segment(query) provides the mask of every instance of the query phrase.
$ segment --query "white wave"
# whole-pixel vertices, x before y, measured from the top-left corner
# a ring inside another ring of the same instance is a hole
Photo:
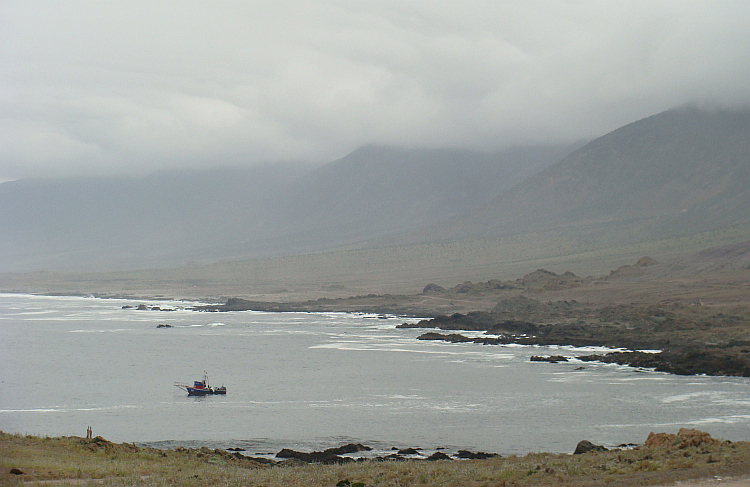
[[[625,377],[618,379],[620,380],[609,382],[613,384],[632,382],[639,381],[668,381],[674,378],[670,376],[662,373],[657,373],[651,374],[640,375],[636,377]],[[628,366],[621,366],[626,370],[641,370],[639,369],[635,369]]]
[[[574,382],[579,383],[593,383],[594,381],[586,377],[579,374],[570,374],[564,377],[555,377],[547,379],[548,382],[557,383],[570,383]]]
[[[33,315],[35,316],[49,314],[53,314],[57,312],[56,310],[39,310],[37,311],[24,311],[15,313],[15,316],[26,316]]]
[[[374,325],[368,325],[367,327],[368,329],[377,330],[396,330],[398,325],[398,324],[402,324],[400,322],[398,323],[385,323]]]
[[[661,399],[661,402],[667,404],[677,402],[683,402],[696,399],[701,399],[705,398],[714,399],[720,399],[726,396],[724,394],[719,392],[707,391],[699,391],[697,392],[693,392],[670,396]]]
[[[36,408],[22,409],[0,409],[0,413],[57,413],[78,412],[107,411],[123,409],[134,409],[139,408],[139,406],[133,405],[120,405],[118,406],[96,407],[81,407],[77,408],[57,407]]]
[[[705,418],[699,419],[689,423],[688,424],[700,425],[717,423],[724,424],[734,424],[747,422],[750,418],[750,415],[729,415],[729,416]]]
[[[603,427],[610,428],[627,428],[638,427],[661,428],[679,428],[687,426],[698,426],[712,424],[736,424],[745,423],[750,419],[750,415],[729,415],[725,416],[708,417],[682,421],[664,422],[640,423],[605,424],[601,424],[594,426],[597,428]]]
[[[116,333],[134,331],[133,329],[125,329],[120,328],[116,329],[100,329],[94,330],[88,329],[70,330],[69,333]]]
[[[404,344],[369,344],[353,341],[340,341],[338,342],[315,345],[307,347],[311,349],[332,349],[344,351],[367,351],[401,353],[409,353],[456,357],[463,357],[463,359],[455,359],[467,362],[475,362],[478,360],[488,361],[501,360],[507,361],[516,358],[514,354],[491,352],[482,352],[466,350],[462,350],[457,347],[451,347],[449,343],[445,348],[440,346],[425,348],[406,348],[400,345]],[[413,345],[419,347],[419,343]]]

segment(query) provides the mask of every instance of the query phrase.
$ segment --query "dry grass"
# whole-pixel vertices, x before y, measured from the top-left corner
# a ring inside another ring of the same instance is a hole
[[[644,446],[629,450],[572,455],[540,453],[485,460],[448,461],[358,462],[341,465],[280,464],[276,466],[262,465],[247,459],[238,459],[227,452],[206,449],[198,450],[166,451],[138,448],[128,444],[113,444],[104,440],[87,440],[75,437],[45,438],[0,434],[0,485],[110,485],[114,486],[135,485],[161,486],[172,485],[195,486],[333,486],[344,480],[369,486],[456,486],[483,487],[511,485],[533,486],[554,485],[576,486],[599,485],[653,485],[716,475],[743,475],[750,472],[750,443],[742,442],[682,448],[648,448]],[[9,474],[11,467],[24,471],[22,475]]]

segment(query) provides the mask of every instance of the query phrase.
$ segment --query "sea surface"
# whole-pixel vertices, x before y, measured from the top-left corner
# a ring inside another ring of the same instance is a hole
[[[509,455],[535,451],[572,452],[580,439],[610,446],[643,442],[650,431],[676,432],[681,427],[699,428],[725,440],[750,440],[750,379],[674,375],[613,365],[572,362],[555,364],[530,362],[530,355],[590,353],[590,349],[566,347],[492,346],[415,340],[424,330],[395,328],[415,318],[337,313],[198,312],[186,309],[197,303],[0,294],[0,431],[49,436],[70,435],[85,436],[87,427],[108,440],[166,447],[244,448],[247,454],[271,454],[283,448],[311,451],[353,442],[369,445],[378,453],[406,447],[422,448],[426,454],[440,448],[447,452],[464,449]],[[189,397],[173,383],[198,381],[206,370],[212,386],[226,385],[227,396]],[[128,308],[142,303],[176,311],[146,311]]]

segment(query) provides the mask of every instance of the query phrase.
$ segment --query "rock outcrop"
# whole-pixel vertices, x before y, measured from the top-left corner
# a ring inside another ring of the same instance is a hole
[[[600,445],[596,445],[591,442],[587,440],[583,440],[578,443],[576,448],[573,454],[582,454],[590,452],[602,452],[609,450],[605,447]]]
[[[711,446],[719,445],[721,441],[712,438],[710,434],[695,429],[681,428],[677,434],[659,433],[650,433],[645,443],[645,447],[675,449],[682,449],[690,447]]]
[[[352,458],[339,456],[345,454],[366,451],[370,451],[371,448],[361,444],[349,444],[335,448],[330,448],[323,451],[314,451],[309,453],[296,451],[289,449],[283,449],[275,455],[277,458],[288,459],[293,459],[307,463],[336,464],[348,463],[354,461]]]

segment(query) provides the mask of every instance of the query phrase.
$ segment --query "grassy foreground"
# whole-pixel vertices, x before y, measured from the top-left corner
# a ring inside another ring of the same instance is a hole
[[[0,485],[139,485],[160,486],[165,485],[201,486],[212,485],[247,486],[333,486],[340,485],[389,486],[498,486],[513,485],[528,486],[561,485],[568,486],[669,484],[680,480],[726,476],[737,476],[750,474],[750,442],[720,442],[694,430],[681,430],[680,435],[652,434],[643,446],[625,450],[593,452],[576,455],[540,453],[483,460],[464,460],[380,462],[375,461],[353,462],[341,465],[313,465],[284,462],[271,467],[222,450],[196,449],[159,450],[127,444],[115,444],[101,438],[87,439],[76,437],[44,438],[0,433]]]

